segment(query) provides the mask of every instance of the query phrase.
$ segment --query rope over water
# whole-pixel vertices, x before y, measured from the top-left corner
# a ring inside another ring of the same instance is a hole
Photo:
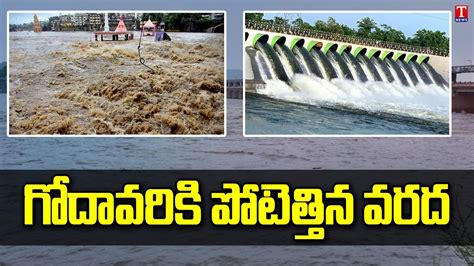
[[[139,60],[140,64],[141,64],[147,68],[153,73],[151,74],[155,74],[155,71],[149,66],[144,62],[146,62],[144,58],[141,55],[141,44],[144,28],[143,26],[142,28],[139,40],[138,48],[138,52]]]

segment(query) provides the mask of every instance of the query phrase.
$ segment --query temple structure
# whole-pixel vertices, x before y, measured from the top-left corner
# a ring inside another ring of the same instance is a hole
[[[127,30],[126,25],[125,25],[123,16],[121,16],[120,19],[119,23],[116,28],[115,31],[116,32],[127,32]]]
[[[147,22],[143,25],[143,30],[145,34],[145,35],[149,35],[154,36],[156,28],[156,25],[152,22],[150,18],[149,18]]]
[[[35,13],[33,20],[34,28],[34,32],[37,32],[38,33],[42,31],[41,23],[40,22],[36,14]]]

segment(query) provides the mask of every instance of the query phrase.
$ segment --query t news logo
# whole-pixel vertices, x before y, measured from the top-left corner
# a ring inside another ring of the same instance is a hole
[[[456,5],[455,8],[455,21],[458,22],[468,22],[468,6],[466,5]]]

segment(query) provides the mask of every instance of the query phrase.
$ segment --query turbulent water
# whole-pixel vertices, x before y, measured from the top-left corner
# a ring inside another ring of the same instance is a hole
[[[288,134],[301,135],[324,134],[414,134],[430,135],[435,134],[445,135],[449,134],[450,93],[444,80],[427,62],[420,65],[387,58],[383,60],[375,57],[369,59],[363,55],[353,56],[347,52],[340,54],[331,50],[326,54],[314,49],[307,53],[312,56],[306,56],[304,48],[295,47],[292,54],[285,45],[276,45],[274,49],[267,44],[258,43],[255,50],[251,48],[246,49],[256,62],[257,68],[253,71],[259,73],[266,85],[256,87],[256,91],[259,95],[248,96],[246,106],[246,134]],[[296,66],[302,66],[302,72]]]
[[[135,40],[115,42],[95,42],[92,33],[82,32],[44,32],[40,33],[22,32],[11,32],[10,37],[10,134],[110,134],[224,134],[224,34],[184,33],[171,33],[172,42],[153,42],[152,37],[143,37],[141,54],[154,73],[140,64],[137,50],[139,33],[135,32]]]
[[[449,138],[298,138],[243,138],[242,133],[242,100],[228,100],[228,136],[224,138],[203,139],[185,138],[172,139],[160,138],[10,138],[6,137],[6,94],[0,94],[0,169],[474,169],[474,152],[471,147],[474,142],[474,115],[464,114],[453,114],[453,136]],[[157,247],[137,246],[41,246],[1,246],[0,251],[0,264],[12,265],[41,264],[61,265],[66,264],[152,264],[171,265],[182,264],[205,265],[273,265],[278,264],[311,265],[315,264],[332,265],[358,264],[363,265],[436,265],[465,265],[462,259],[456,256],[452,247],[430,246],[319,246],[315,247],[279,246],[228,247],[220,246],[161,246]]]
[[[242,100],[228,100],[227,136],[223,138],[204,139],[188,138],[184,139],[126,138],[6,138],[6,108],[5,95],[0,93],[0,169],[382,169],[474,169],[474,153],[471,147],[474,140],[474,115],[453,114],[453,124],[454,132],[452,138],[432,138],[428,139],[414,138],[350,138],[338,139],[318,138],[298,139],[246,138],[242,137]],[[240,265],[244,264],[263,265],[287,264],[302,265],[318,264],[329,265],[345,265],[349,264],[374,265],[464,265],[463,260],[456,256],[452,247],[430,246],[319,246],[315,247],[279,246],[228,247],[220,246],[161,246],[157,247],[135,246],[44,246],[28,247],[2,246],[0,250],[0,264],[73,264],[150,264],[173,265],[179,264],[194,265]],[[296,102],[290,103],[302,108],[315,105]],[[282,100],[263,96],[262,99],[274,101]],[[320,74],[324,75],[331,74],[330,69]],[[268,75],[274,75],[273,70],[268,68]]]

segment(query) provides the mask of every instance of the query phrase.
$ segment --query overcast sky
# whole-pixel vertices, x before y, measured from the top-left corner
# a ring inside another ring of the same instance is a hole
[[[304,0],[264,0],[260,1],[250,0],[177,0],[173,1],[163,0],[156,1],[142,0],[105,0],[101,1],[93,0],[11,0],[0,0],[0,13],[4,16],[1,25],[6,25],[6,14],[8,10],[128,10],[153,10],[161,12],[168,10],[227,10],[227,56],[228,68],[235,69],[242,69],[242,21],[242,11],[247,10],[294,10],[299,8],[309,10],[372,10],[376,9],[395,10],[443,10],[454,11],[454,4],[471,4],[471,17],[469,23],[459,23],[453,22],[453,65],[462,65],[471,63],[474,59],[474,29],[473,25],[474,17],[473,11],[474,0],[455,1],[451,0],[387,0],[383,1],[377,0],[332,0],[326,1]],[[6,27],[0,27],[0,61],[6,60]],[[420,26],[415,22],[400,18],[393,18],[389,24],[394,25],[400,23],[415,27]],[[442,21],[432,19],[433,25],[441,23]]]

